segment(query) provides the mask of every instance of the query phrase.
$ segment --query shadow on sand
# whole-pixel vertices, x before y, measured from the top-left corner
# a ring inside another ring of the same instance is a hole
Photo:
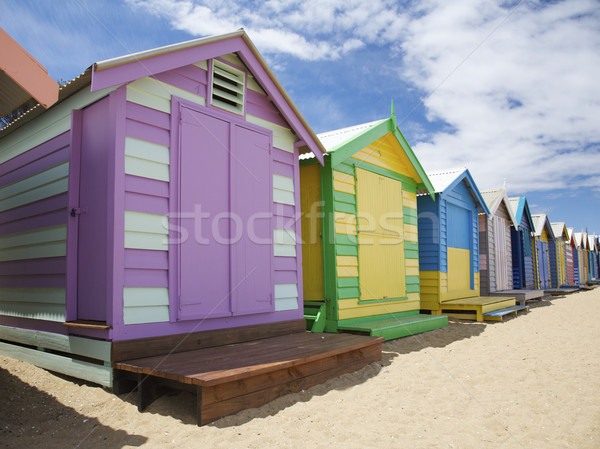
[[[449,323],[448,327],[390,341],[384,343],[383,348],[384,354],[383,361],[383,365],[386,366],[390,364],[394,358],[400,355],[416,352],[429,348],[442,348],[454,342],[478,336],[483,332],[487,324],[470,320],[465,320],[453,318],[449,318]]]
[[[310,401],[315,396],[322,396],[332,391],[343,391],[361,384],[378,375],[383,368],[391,365],[394,359],[403,355],[432,348],[443,348],[457,341],[476,337],[482,333],[490,322],[482,323],[469,320],[450,318],[448,327],[390,341],[383,343],[382,360],[371,364],[355,372],[343,375],[297,393],[291,393],[276,399],[260,407],[241,411],[234,415],[228,416],[206,426],[220,428],[227,428],[245,424],[253,420],[276,415],[283,410],[297,403]],[[196,397],[194,393],[161,387],[162,391],[159,397],[142,412],[170,417],[184,424],[196,426]],[[136,446],[144,443],[145,437],[128,435],[123,431],[119,431],[100,425],[96,419],[90,419],[85,425],[96,429],[93,433],[94,447],[121,447],[125,445]],[[67,421],[79,426],[86,417],[55,401],[52,397],[36,390],[40,397],[33,400],[40,403],[44,401],[51,402],[49,406],[42,406],[46,410],[54,408],[61,421],[56,426],[62,433],[68,433],[69,425]],[[128,393],[118,395],[119,400],[137,406],[137,393],[133,390]],[[0,387],[5,385],[7,376],[17,382],[21,382],[0,369]],[[531,304],[532,308],[548,306],[552,303],[546,299]],[[36,440],[16,438],[14,442]],[[33,389],[29,385],[21,384],[21,388]],[[18,429],[19,425],[13,423],[12,427]],[[53,417],[37,418],[51,420]],[[18,393],[11,396],[19,398]],[[97,441],[105,444],[98,446]],[[64,434],[60,439],[64,443]],[[62,447],[58,445],[48,447]],[[121,446],[112,443],[118,442]]]
[[[24,382],[4,369],[0,368],[0,395],[2,402],[0,409],[0,446],[5,447],[54,448],[61,449],[72,447],[116,448],[141,446],[147,441],[146,437],[138,435],[130,435],[126,431],[113,429],[100,423],[98,419],[85,416],[72,408],[64,405],[48,394]],[[71,381],[75,379],[65,377]]]
[[[378,375],[382,368],[391,365],[394,359],[403,355],[432,348],[443,348],[457,341],[476,337],[484,331],[487,325],[501,324],[501,322],[488,322],[484,323],[461,319],[449,318],[449,327],[390,341],[383,343],[382,361],[372,363],[358,371],[335,378],[301,392],[288,394],[278,398],[260,407],[241,411],[234,415],[229,416],[207,425],[218,428],[225,428],[242,425],[253,420],[276,415],[283,410],[297,403],[310,401],[312,397],[324,395],[331,391],[339,391],[346,390],[361,384]],[[184,424],[196,426],[196,397],[194,393],[161,387],[163,390],[157,399],[142,412],[170,417]],[[133,390],[129,393],[118,395],[119,399],[137,406],[137,393]],[[550,306],[551,300],[541,300],[527,304],[533,309]],[[96,438],[106,432],[106,428],[95,431]],[[128,436],[130,438],[144,438]],[[518,317],[506,317],[512,319]],[[130,443],[123,444],[135,445]]]
[[[253,420],[275,415],[288,407],[300,402],[306,402],[317,396],[321,396],[331,391],[339,391],[346,390],[361,384],[378,375],[382,368],[390,365],[396,357],[416,351],[432,347],[444,347],[456,341],[477,336],[485,329],[486,324],[465,320],[451,319],[448,327],[383,343],[382,360],[378,362],[374,362],[358,371],[335,378],[301,392],[288,394],[260,407],[241,411],[234,415],[226,417],[207,425],[219,428],[225,428],[242,425]],[[185,424],[196,425],[196,396],[192,393],[166,389],[167,393],[160,397],[146,409],[145,413],[154,413],[175,418]],[[125,400],[135,405],[136,397],[132,394],[119,396]]]
[[[552,305],[552,301],[557,299],[564,298],[564,296],[557,296],[555,297],[545,298],[541,300],[531,301],[526,302],[528,307],[529,305],[530,311],[537,308],[547,307]]]
[[[222,418],[214,422],[204,425],[219,428],[226,428],[238,426],[249,422],[253,420],[276,415],[283,410],[297,403],[310,401],[314,396],[321,396],[331,391],[338,390],[345,390],[361,384],[374,377],[380,372],[384,364],[383,360],[371,364],[357,371],[328,380],[323,383],[302,391],[285,395],[274,400],[260,407],[240,411],[236,414]],[[193,392],[175,390],[162,386],[162,395],[146,408],[143,413],[149,413],[172,417],[184,424],[197,426],[196,412],[196,396]],[[134,392],[118,396],[121,400],[137,405],[137,397]]]

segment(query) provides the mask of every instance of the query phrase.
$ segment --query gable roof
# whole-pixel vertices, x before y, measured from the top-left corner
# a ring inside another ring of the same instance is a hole
[[[587,240],[585,231],[581,231],[583,232],[578,232],[574,233],[575,241],[576,245],[578,248],[587,249],[588,242]]]
[[[574,231],[574,228],[570,227],[566,229],[569,237],[569,241],[571,245],[577,247],[577,242]]]
[[[519,209],[521,206],[521,198],[525,198],[523,197],[510,197],[508,198],[511,208],[512,208],[516,218],[520,218],[522,217],[517,217]],[[524,206],[524,201],[523,204]],[[522,215],[522,210],[521,213]]]
[[[349,157],[390,133],[392,133],[413,168],[419,177],[417,181],[417,189],[434,196],[434,189],[428,177],[414,153],[402,134],[397,125],[393,111],[389,118],[366,123],[318,134],[318,138],[326,149],[328,154],[331,158],[331,166],[334,167]],[[303,155],[300,159],[309,159],[311,155]]]
[[[558,239],[559,236],[563,237],[567,236],[566,237],[565,241],[568,240],[568,234],[565,222],[555,222],[550,224],[554,234]]]
[[[507,197],[505,189],[493,189],[491,190],[482,191],[481,193],[492,215],[496,213],[501,204],[504,204],[508,214],[512,222],[512,224],[515,229],[518,229],[520,222],[517,222],[514,213]]]
[[[534,228],[535,226],[534,232],[535,236],[540,237],[542,234],[544,228],[546,228],[550,235],[553,240],[557,240],[555,236],[547,216],[546,214],[533,214],[532,217],[534,221]]]
[[[144,51],[98,62],[92,65],[92,73],[91,88],[92,92],[145,77],[154,75],[168,70],[231,53],[236,53],[251,71],[260,85],[301,140],[322,164],[323,160],[324,148],[285,90],[276,78],[244,30],[240,29],[235,32],[197,39]]]
[[[476,202],[478,208],[484,211],[487,216],[491,216],[489,209],[470,172],[467,168],[463,167],[426,172],[433,185],[435,193],[441,194],[440,195],[441,200],[460,183],[464,181]]]
[[[534,223],[530,211],[526,197],[522,196],[523,197],[514,197],[508,198],[509,203],[511,207],[516,220],[519,226],[523,218],[523,214],[525,214],[529,223],[531,231],[534,229]]]
[[[567,232],[569,236],[569,238],[573,240],[573,243],[575,243],[574,230],[574,228],[570,227],[568,227],[567,230]]]
[[[317,134],[317,136],[327,151],[330,152],[342,144],[352,139],[364,131],[368,130],[386,120],[387,119],[383,119],[348,127]]]
[[[589,235],[588,233],[588,244],[589,248],[591,251],[595,251],[596,249],[596,237],[593,235]]]
[[[22,47],[6,32],[0,27],[0,48],[2,48],[2,56],[0,60],[0,116],[6,115],[33,98],[44,108],[48,108],[57,101],[59,86],[48,74],[46,69]]]
[[[432,182],[434,187],[435,193],[441,193],[447,189],[451,184],[457,185],[464,177],[464,174],[468,171],[465,166],[460,168],[455,168],[432,171],[427,172],[428,176]]]
[[[59,102],[63,101],[84,88],[90,87],[90,91],[93,92],[127,83],[143,77],[149,77],[168,70],[231,53],[236,53],[252,73],[257,81],[265,91],[300,140],[295,146],[305,146],[314,153],[319,162],[323,163],[324,148],[285,90],[281,85],[243,29],[235,32],[192,40],[135,53],[94,63],[81,75],[62,88],[59,93]],[[19,119],[0,131],[0,138],[13,131],[44,112],[35,106]]]

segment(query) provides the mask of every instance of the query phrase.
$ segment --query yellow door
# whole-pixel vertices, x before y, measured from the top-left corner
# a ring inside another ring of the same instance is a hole
[[[470,272],[470,250],[468,249],[448,247],[447,263],[448,265],[448,292],[461,292],[461,294],[471,289]]]
[[[300,167],[301,201],[301,208],[302,216],[301,220],[303,269],[304,301],[324,301],[323,271],[323,254],[321,233],[322,229],[322,212],[320,178],[320,168],[318,164],[304,166]]]
[[[360,300],[370,300],[406,297],[404,244],[403,229],[402,198],[402,185],[400,181],[357,168],[357,215],[359,262],[360,294]]]

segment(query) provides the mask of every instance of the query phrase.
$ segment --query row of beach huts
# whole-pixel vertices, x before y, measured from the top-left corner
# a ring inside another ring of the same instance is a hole
[[[150,404],[164,385],[197,392],[199,425],[358,369],[381,358],[382,341],[448,326],[448,317],[493,321],[528,308],[527,301],[574,291],[598,280],[599,238],[531,213],[525,197],[509,197],[504,189],[480,191],[468,168],[425,172],[397,125],[394,113],[382,120],[315,135],[242,29],[233,33],[190,41],[98,62],[60,90],[57,103],[47,109],[38,105],[0,131],[0,353],[125,393],[135,388],[140,410]]]

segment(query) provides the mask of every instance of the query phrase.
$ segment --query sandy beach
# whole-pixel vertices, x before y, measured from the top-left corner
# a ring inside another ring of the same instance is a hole
[[[282,397],[260,408],[247,410],[200,428],[195,425],[194,396],[188,393],[175,393],[161,397],[142,414],[137,411],[134,394],[116,396],[100,387],[46,371],[6,357],[0,357],[0,447],[63,448],[79,447],[100,448],[198,448],[333,447],[360,448],[599,448],[600,443],[600,289],[591,290],[533,304],[529,313],[497,323],[478,323],[451,319],[447,328],[385,343],[382,361],[303,392]]]

